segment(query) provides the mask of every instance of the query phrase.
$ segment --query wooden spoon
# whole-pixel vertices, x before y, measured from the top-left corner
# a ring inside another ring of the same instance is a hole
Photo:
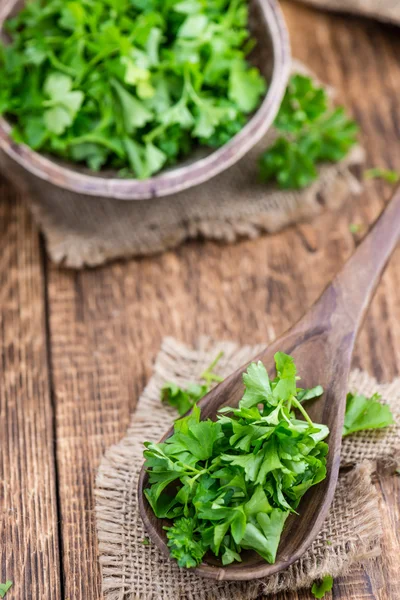
[[[330,428],[327,478],[307,492],[298,508],[299,516],[291,516],[288,520],[282,536],[275,564],[268,564],[255,552],[242,553],[243,562],[224,567],[217,559],[209,558],[194,570],[198,575],[219,580],[250,580],[271,575],[287,567],[302,556],[318,534],[326,517],[334,495],[338,477],[348,378],[355,339],[382,272],[399,239],[400,233],[400,187],[386,209],[354,254],[319,299],[299,322],[254,359],[262,362],[274,377],[274,354],[279,350],[292,355],[302,379],[301,386],[310,388],[318,384],[323,385],[325,392],[322,398],[308,404],[308,411],[314,421],[325,424]],[[244,365],[215,388],[199,402],[203,419],[214,418],[218,410],[225,406],[237,406],[244,392],[242,374],[248,365]],[[140,512],[146,528],[152,540],[165,555],[169,555],[163,521],[155,517],[143,493],[147,485],[147,475],[142,468],[138,490]],[[170,428],[163,441],[174,432]]]

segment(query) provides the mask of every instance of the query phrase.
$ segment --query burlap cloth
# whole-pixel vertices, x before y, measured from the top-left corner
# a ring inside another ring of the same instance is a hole
[[[296,1],[309,4],[322,9],[335,11],[346,12],[357,14],[396,24],[400,24],[400,4],[399,0],[296,0]]]
[[[302,192],[282,191],[273,186],[259,182],[257,161],[259,156],[276,138],[276,131],[270,130],[266,137],[238,163],[220,175],[201,185],[184,192],[163,198],[146,201],[123,201],[66,195],[60,190],[57,195],[25,194],[34,217],[44,235],[49,256],[56,263],[75,268],[100,265],[113,259],[155,254],[177,246],[186,240],[197,238],[204,238],[232,243],[241,238],[254,238],[265,232],[273,233],[290,224],[313,217],[327,209],[338,209],[352,193],[360,192],[359,177],[364,157],[363,151],[358,146],[339,164],[329,164],[321,166],[319,180]],[[293,72],[310,73],[304,66],[296,61],[293,65]]]
[[[377,494],[371,479],[373,473],[383,464],[391,464],[392,470],[398,463],[397,451],[400,447],[400,378],[389,384],[379,384],[364,372],[352,371],[348,388],[369,395],[377,391],[392,408],[397,424],[385,430],[360,433],[344,439],[341,464],[355,467],[349,472],[341,475],[331,511],[320,534],[306,554],[286,571],[266,579],[243,583],[219,582],[200,578],[187,570],[179,569],[175,562],[162,555],[154,545],[143,545],[146,534],[139,513],[137,499],[138,476],[143,462],[143,440],[158,441],[176,415],[175,410],[160,403],[160,389],[167,380],[182,384],[199,380],[199,376],[222,349],[224,355],[218,366],[219,375],[226,376],[259,352],[263,347],[239,347],[233,343],[212,343],[206,339],[201,340],[197,349],[191,349],[171,338],[166,338],[154,366],[154,373],[140,399],[126,437],[106,452],[98,471],[96,485],[96,511],[104,600],[252,600],[258,597],[283,590],[310,586],[315,579],[326,574],[337,576],[349,570],[352,564],[380,555],[381,521]]]

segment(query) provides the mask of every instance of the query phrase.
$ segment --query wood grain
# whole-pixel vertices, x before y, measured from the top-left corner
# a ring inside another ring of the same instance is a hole
[[[0,563],[0,582],[11,579],[15,583],[6,598],[58,600],[61,596],[57,517],[56,487],[53,446],[53,416],[48,379],[46,340],[44,283],[38,235],[19,198],[2,178],[0,184]]]
[[[192,344],[203,334],[250,343],[270,342],[301,316],[352,252],[359,237],[349,233],[349,223],[371,224],[391,194],[387,184],[369,181],[362,196],[334,215],[325,213],[311,224],[303,224],[277,235],[230,246],[196,242],[157,258],[117,263],[101,270],[72,273],[49,266],[48,278],[49,320],[56,426],[57,465],[64,590],[60,590],[58,567],[51,412],[43,336],[43,276],[39,261],[37,239],[15,193],[7,204],[1,199],[0,313],[3,317],[0,344],[4,374],[0,380],[1,410],[1,504],[0,555],[1,575],[17,582],[11,599],[98,600],[101,596],[94,521],[93,485],[96,467],[105,448],[123,436],[137,399],[149,375],[163,335],[172,335]],[[369,164],[400,169],[400,99],[400,37],[397,29],[356,18],[325,14],[287,2],[282,3],[289,27],[295,56],[306,62],[320,77],[337,87],[339,99],[347,105],[360,123]],[[400,250],[397,250],[378,290],[357,343],[354,366],[363,367],[383,381],[400,374]],[[379,485],[385,529],[382,560],[367,564],[335,582],[332,597],[337,600],[396,600],[400,587],[398,563],[399,548],[400,478],[380,478]],[[277,595],[277,600],[311,600],[310,590]],[[34,489],[35,473],[41,473],[40,485]],[[4,390],[9,390],[6,409]],[[9,512],[18,509],[18,519]]]

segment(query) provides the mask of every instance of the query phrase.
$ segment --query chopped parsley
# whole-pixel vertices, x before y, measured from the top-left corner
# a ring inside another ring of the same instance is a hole
[[[247,0],[98,0],[31,0],[17,16],[7,21],[5,27],[12,41],[6,45],[0,44],[0,112],[12,122],[14,140],[27,144],[37,151],[48,153],[76,163],[81,163],[96,171],[106,167],[121,170],[121,176],[148,177],[190,153],[194,145],[217,147],[224,144],[244,126],[249,116],[259,105],[266,90],[266,83],[259,70],[248,62],[247,57],[254,45],[249,33]]]
[[[13,584],[13,582],[9,580],[5,582],[7,583],[0,583],[0,598],[4,598],[7,593],[12,586]]]
[[[363,228],[363,224],[359,223],[352,223],[349,225],[349,229],[350,233],[355,234],[359,233],[361,232]]]
[[[221,352],[202,376],[206,385],[189,384],[184,390],[172,382],[163,387],[163,398],[183,413],[193,407],[192,414],[175,422],[174,435],[162,444],[146,443],[145,455],[150,485],[144,492],[156,516],[171,520],[171,525],[166,528],[171,554],[181,567],[194,567],[201,562],[205,553],[210,551],[220,558],[224,565],[241,560],[242,549],[253,549],[268,562],[274,563],[280,538],[287,516],[296,509],[305,491],[325,478],[328,446],[323,440],[330,434],[326,426],[313,423],[302,405],[306,401],[320,396],[324,393],[321,386],[306,390],[297,387],[297,374],[293,359],[282,353],[275,354],[277,376],[271,381],[262,363],[252,363],[243,375],[245,391],[237,409],[225,408],[220,411],[216,422],[202,420],[196,402],[209,391],[211,384],[223,380],[213,372],[221,356]],[[348,393],[343,437],[365,429],[378,429],[392,424],[394,420],[388,406],[379,402],[380,397],[377,393],[371,397]],[[313,593],[318,599],[332,589],[333,581],[329,575],[313,585]],[[299,411],[303,419],[297,419],[294,410]]]
[[[326,593],[332,590],[333,586],[333,579],[331,575],[327,575],[322,578],[322,580],[313,584],[311,591],[315,598],[320,599],[324,597]]]
[[[355,122],[347,117],[343,108],[330,108],[327,92],[321,87],[316,86],[311,77],[297,74],[292,76],[289,82],[284,99],[274,124],[280,134],[272,146],[263,153],[258,161],[261,181],[275,181],[280,188],[289,189],[301,189],[306,187],[318,178],[317,165],[324,162],[337,162],[344,158],[350,149],[355,145],[358,128]]]
[[[190,415],[175,422],[174,434],[163,443],[145,442],[145,466],[149,475],[149,485],[145,492],[146,497],[157,517],[171,520],[166,528],[170,552],[181,567],[191,568],[199,564],[208,550],[219,557],[224,565],[241,560],[242,549],[253,549],[269,563],[274,563],[284,524],[290,513],[295,513],[302,497],[310,487],[325,479],[328,428],[324,425],[313,423],[302,405],[302,401],[319,396],[323,391],[320,386],[308,391],[297,387],[297,372],[292,357],[279,352],[275,356],[276,376],[272,381],[261,362],[251,364],[243,376],[245,391],[237,409],[225,407],[220,410],[216,421],[202,421],[200,410],[195,404]]]

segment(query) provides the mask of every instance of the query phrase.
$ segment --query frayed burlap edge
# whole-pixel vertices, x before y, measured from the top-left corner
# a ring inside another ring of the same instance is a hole
[[[384,458],[384,433],[375,455],[360,434],[355,438],[359,448],[366,448],[367,462],[360,458],[360,449],[356,455],[359,462],[351,472],[341,476],[331,511],[320,534],[305,555],[287,570],[268,579],[244,583],[214,582],[200,578],[189,571],[179,569],[175,563],[165,557],[152,545],[144,546],[142,542],[146,535],[138,510],[136,494],[137,481],[142,462],[143,438],[156,441],[165,430],[166,424],[176,416],[171,408],[161,405],[159,398],[160,388],[167,379],[181,384],[198,380],[198,376],[221,349],[225,354],[218,366],[219,374],[225,376],[259,352],[260,347],[242,347],[226,342],[214,344],[202,338],[197,349],[191,349],[168,337],[164,342],[154,368],[154,373],[141,398],[126,437],[119,443],[108,450],[99,468],[96,484],[96,513],[104,598],[108,600],[229,600],[233,597],[243,600],[253,600],[262,594],[276,593],[282,590],[309,586],[315,579],[328,573],[334,576],[342,575],[354,564],[380,554],[381,523],[378,498],[371,480],[378,458]],[[349,386],[361,392],[380,391],[385,399],[385,393],[395,393],[397,399],[392,407],[395,413],[398,407],[400,381],[380,386],[376,381],[359,371],[353,371]],[[343,458],[348,465],[354,450],[349,437],[344,447]],[[400,438],[399,427],[393,427],[390,445]]]
[[[29,206],[34,218],[44,235],[47,250],[53,262],[71,268],[94,267],[119,258],[154,255],[176,247],[188,240],[205,239],[226,243],[233,243],[241,239],[253,239],[265,233],[275,233],[290,225],[310,219],[327,210],[338,210],[350,196],[360,194],[361,184],[354,172],[360,169],[365,157],[364,151],[358,146],[338,165],[324,165],[319,170],[319,180],[302,192],[281,191],[270,185],[266,185],[262,193],[252,194],[252,190],[262,184],[254,183],[241,192],[232,187],[232,181],[224,189],[225,202],[219,204],[221,189],[216,187],[213,194],[211,182],[193,190],[168,198],[151,200],[151,207],[140,203],[83,198],[67,201],[59,192],[57,198],[29,196]],[[215,184],[220,186],[228,174],[223,174]],[[251,159],[248,154],[247,160],[256,160],[256,155]]]

